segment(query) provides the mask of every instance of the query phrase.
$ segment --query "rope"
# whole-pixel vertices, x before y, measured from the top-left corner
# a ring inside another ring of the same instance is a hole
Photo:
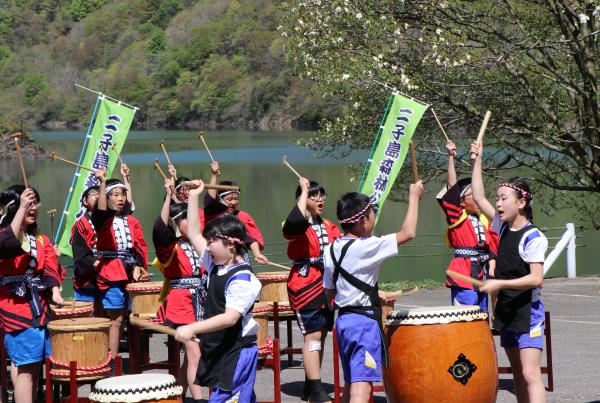
[[[111,371],[111,367],[107,367],[96,370],[89,371],[81,370],[76,370],[76,377],[88,376],[92,375],[105,374]],[[49,373],[53,376],[61,377],[70,377],[70,370],[65,370],[51,369]]]
[[[252,310],[252,314],[259,313],[270,312],[274,312],[274,307],[273,305],[262,308],[256,308]],[[292,311],[292,310],[291,306],[278,304],[278,312],[285,311]]]
[[[112,358],[110,351],[109,352],[106,359],[101,363],[95,366],[87,367],[82,367],[78,366],[76,367],[78,371],[94,371],[106,368]],[[60,366],[70,368],[70,363],[63,362],[56,359],[54,356],[50,355],[49,359],[52,364]]]
[[[258,346],[258,353],[259,357],[265,357],[269,355],[272,355],[273,351],[273,341],[269,335],[266,342]]]

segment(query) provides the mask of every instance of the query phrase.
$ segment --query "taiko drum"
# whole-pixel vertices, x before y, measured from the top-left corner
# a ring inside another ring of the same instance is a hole
[[[158,374],[146,373],[144,374],[119,376],[106,379],[96,382],[89,396],[90,402],[101,402],[112,403],[129,402],[152,403],[177,403],[182,402],[182,398],[183,388],[177,384],[175,379],[172,375],[166,374]]]
[[[137,316],[146,317],[152,317],[156,316],[156,313],[160,306],[159,298],[163,282],[161,281],[154,281],[152,282],[141,282],[128,284],[126,288],[131,300],[131,313]]]
[[[288,302],[287,281],[290,273],[286,271],[279,271],[277,272],[265,272],[257,273],[256,276],[261,283],[262,287],[259,301],[264,302]]]

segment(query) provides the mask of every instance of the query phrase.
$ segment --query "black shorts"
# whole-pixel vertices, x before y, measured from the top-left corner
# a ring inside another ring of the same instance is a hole
[[[334,324],[334,312],[326,308],[321,309],[316,309],[296,310],[295,312],[298,325],[303,335],[318,332],[324,329],[331,331]]]

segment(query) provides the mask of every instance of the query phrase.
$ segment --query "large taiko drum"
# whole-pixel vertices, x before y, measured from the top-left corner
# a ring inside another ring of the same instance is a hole
[[[75,318],[92,317],[94,313],[94,302],[75,301],[61,306],[50,304],[51,314],[53,320],[65,319],[70,318]]]
[[[287,281],[290,273],[286,271],[279,271],[277,272],[265,272],[257,273],[256,276],[261,283],[262,287],[259,301],[264,302],[288,302]]]
[[[159,298],[163,283],[162,281],[154,281],[152,282],[145,282],[131,283],[127,285],[126,290],[130,296],[131,304],[131,311],[133,315],[144,317],[154,317],[160,305]]]
[[[388,401],[392,403],[399,402],[456,402],[483,403],[494,402],[496,398],[498,378],[497,360],[494,341],[487,321],[488,315],[476,306],[418,308],[391,312],[387,315],[385,335],[387,341],[390,361],[389,367],[383,369],[385,388]]]
[[[106,379],[96,382],[89,396],[90,402],[108,402],[112,403],[129,402],[160,403],[177,403],[182,402],[181,396],[183,392],[183,388],[177,384],[175,379],[172,375],[166,374],[143,373],[145,374],[119,376]]]
[[[384,299],[380,298],[380,300],[382,311],[382,324],[384,328],[385,326],[385,322],[388,314],[393,311],[396,300],[395,296],[390,298],[386,298]]]
[[[55,380],[69,380],[69,363],[73,361],[77,362],[77,370],[76,375],[79,380],[98,379],[106,376],[110,369],[109,363],[110,359],[109,348],[109,330],[111,326],[111,320],[104,318],[71,318],[49,321],[48,328],[50,333],[52,354],[50,360],[52,364],[51,374]]]

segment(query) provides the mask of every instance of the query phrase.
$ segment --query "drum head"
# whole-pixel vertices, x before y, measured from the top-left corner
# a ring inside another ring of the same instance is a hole
[[[156,374],[146,373],[144,374],[120,376],[104,379],[97,382],[89,396],[90,400],[97,402],[137,402],[159,400],[180,396],[183,392],[183,388],[177,384],[175,379],[172,375],[164,374]]]
[[[487,320],[488,316],[487,313],[483,312],[479,306],[469,305],[463,306],[422,307],[418,308],[405,309],[398,311],[393,311],[388,314],[386,320],[386,325],[396,326],[405,325],[443,324],[457,322],[467,322],[479,320]]]
[[[112,326],[110,319],[102,318],[91,317],[89,318],[71,318],[55,320],[49,322],[47,327],[51,330],[64,331],[76,330],[97,329],[103,328]]]
[[[162,281],[149,281],[147,282],[143,282],[131,283],[126,286],[126,291],[160,291],[162,287],[163,283]]]

